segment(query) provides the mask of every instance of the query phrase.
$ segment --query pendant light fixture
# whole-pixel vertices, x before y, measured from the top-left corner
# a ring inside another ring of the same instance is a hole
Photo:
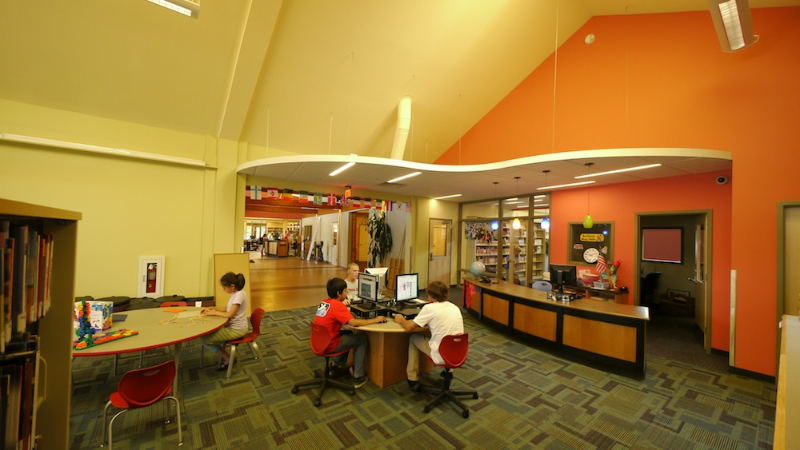
[[[545,216],[541,222],[541,228],[544,230],[549,230],[550,228],[550,221],[546,214]],[[550,170],[544,170],[543,172],[545,175],[545,186],[547,186],[547,176]]]
[[[584,228],[588,229],[593,227],[594,223],[592,218],[589,212],[589,197],[590,187],[587,187],[587,213],[584,219],[583,224]],[[590,175],[590,170],[593,163],[592,162],[584,164],[587,166],[587,176]]]
[[[515,230],[519,230],[521,227],[521,223],[519,219],[515,218],[512,223],[512,228]],[[515,196],[518,196],[518,187],[519,179],[522,177],[517,176],[513,178],[517,179],[516,180],[516,189]]]

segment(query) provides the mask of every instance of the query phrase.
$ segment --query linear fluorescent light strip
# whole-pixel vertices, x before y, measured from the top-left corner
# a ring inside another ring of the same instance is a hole
[[[726,2],[718,4],[718,6],[724,26],[729,44],[732,50],[737,50],[743,48],[745,45],[743,33],[739,15],[738,7],[735,0],[730,0]]]
[[[335,176],[355,165],[354,161],[346,164],[334,171],[329,174],[329,176]]]
[[[387,181],[387,183],[393,183],[409,178],[416,176],[421,174],[421,172],[415,172],[399,177],[395,178],[391,180]]]
[[[454,195],[450,195],[438,197],[434,198],[434,200],[438,200],[442,199],[453,198],[462,196],[462,194],[452,194]]]
[[[166,8],[183,15],[196,18],[199,14],[199,5],[196,5],[191,2],[187,1],[182,2],[179,4],[173,1],[161,0],[147,0],[150,2],[159,6]],[[182,3],[188,6],[192,6],[192,8],[181,6]]]
[[[546,186],[537,188],[537,190],[555,189],[560,188],[578,186],[582,185],[593,184],[597,182],[593,180],[591,181],[586,181],[567,184],[558,185]]]
[[[3,140],[27,144],[38,145],[55,148],[59,148],[111,155],[166,162],[170,163],[206,167],[206,162],[201,160],[149,153],[130,150],[63,141],[34,137],[4,133],[0,133],[0,140]]]
[[[662,165],[660,164],[649,164],[651,165],[646,165],[628,168],[609,171],[577,176],[574,178],[577,179],[586,178],[618,173],[633,171],[659,167]]]

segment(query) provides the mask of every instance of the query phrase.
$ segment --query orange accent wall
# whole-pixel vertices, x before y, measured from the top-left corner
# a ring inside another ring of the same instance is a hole
[[[710,275],[712,284],[711,327],[711,344],[714,349],[729,351],[730,270],[731,218],[731,183],[724,185],[716,185],[716,177],[722,175],[731,177],[731,172],[710,173],[594,187],[577,189],[552,192],[550,243],[550,257],[553,263],[567,264],[567,230],[569,222],[582,222],[587,212],[587,197],[589,202],[589,212],[595,222],[614,221],[614,230],[612,254],[613,260],[622,260],[618,272],[618,285],[632,288],[636,274],[634,270],[636,235],[636,213],[711,210],[712,218],[712,271]],[[631,304],[633,300],[632,294],[627,297]],[[578,266],[582,268],[594,268],[594,266]]]
[[[730,210],[714,216],[715,227],[729,215],[730,255],[717,254],[725,245],[714,245],[713,347],[727,349],[721,330],[731,325],[727,310],[730,294],[721,299],[716,291],[730,278],[719,271],[725,257],[738,277],[734,367],[772,376],[776,375],[777,253],[777,202],[800,200],[800,187],[795,170],[800,162],[800,82],[800,53],[795,44],[800,41],[800,7],[752,9],[753,23],[759,42],[737,53],[722,53],[708,12],[594,17],[559,48],[555,94],[553,89],[554,57],[550,57],[447,151],[436,163],[458,164],[472,164],[554,152],[621,147],[681,147],[723,150],[733,154]],[[643,185],[633,189],[629,183],[607,192],[621,197],[607,203],[624,204],[633,193],[678,210],[691,209],[696,189],[676,196],[672,185]],[[616,242],[631,241],[631,229],[623,224],[629,219],[615,215],[594,218],[618,222]],[[593,45],[585,45],[582,39],[591,32],[597,37]],[[563,200],[571,195],[566,192],[556,197]],[[634,210],[619,212],[629,216]]]

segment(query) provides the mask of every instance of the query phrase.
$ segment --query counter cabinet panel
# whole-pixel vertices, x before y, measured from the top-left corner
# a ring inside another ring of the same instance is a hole
[[[557,342],[558,317],[558,313],[554,311],[550,311],[521,304],[515,304],[514,307],[513,329],[534,336],[553,342]]]
[[[635,363],[636,359],[636,329],[633,327],[597,321],[569,315],[565,315],[563,321],[563,345],[590,352]]]
[[[489,294],[484,291],[482,296],[483,312],[483,316],[496,322],[502,325],[509,326],[509,301],[505,299]]]

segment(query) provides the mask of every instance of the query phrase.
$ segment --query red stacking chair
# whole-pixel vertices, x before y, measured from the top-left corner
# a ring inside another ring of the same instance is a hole
[[[322,397],[327,387],[331,387],[348,391],[349,395],[355,395],[355,389],[352,383],[344,383],[330,378],[330,358],[346,353],[351,349],[348,349],[333,353],[326,353],[326,349],[331,341],[330,332],[322,325],[311,322],[311,337],[310,341],[312,351],[317,355],[325,358],[325,369],[321,378],[315,369],[315,379],[295,384],[291,391],[294,395],[298,392],[300,387],[315,386],[320,385],[321,389],[318,396],[313,402],[315,406],[320,407]]]
[[[452,369],[460,367],[464,364],[468,351],[468,332],[456,335],[448,335],[443,338],[438,350],[444,361],[444,364],[437,364],[429,356],[428,358],[435,365],[446,368],[442,373],[444,380],[442,388],[437,388],[420,385],[420,389],[426,392],[438,394],[437,396],[426,404],[423,411],[427,413],[440,402],[446,399],[452,401],[460,407],[464,418],[469,418],[469,408],[459,400],[456,396],[472,396],[475,400],[479,397],[477,391],[471,390],[451,390],[450,387],[453,377]]]
[[[106,430],[105,426],[108,410],[111,405],[121,410],[112,417],[108,425],[108,438],[109,449],[112,449],[113,423],[116,418],[129,410],[149,406],[163,399],[174,400],[177,413],[179,446],[182,445],[181,414],[179,400],[171,395],[173,383],[176,373],[175,362],[171,360],[149,368],[135,369],[125,373],[119,381],[117,392],[111,394],[110,400],[106,405],[103,412],[103,434],[101,447],[105,445]],[[168,417],[166,423],[170,423]]]
[[[232,346],[228,368],[226,374],[226,379],[230,379],[235,360],[236,350],[239,344],[245,343],[249,344],[255,360],[259,358],[265,371],[267,370],[266,361],[260,355],[256,341],[260,334],[260,327],[263,316],[266,312],[262,309],[257,307],[252,313],[250,318],[252,329],[250,332],[241,338],[232,341],[228,341],[227,344]]]

